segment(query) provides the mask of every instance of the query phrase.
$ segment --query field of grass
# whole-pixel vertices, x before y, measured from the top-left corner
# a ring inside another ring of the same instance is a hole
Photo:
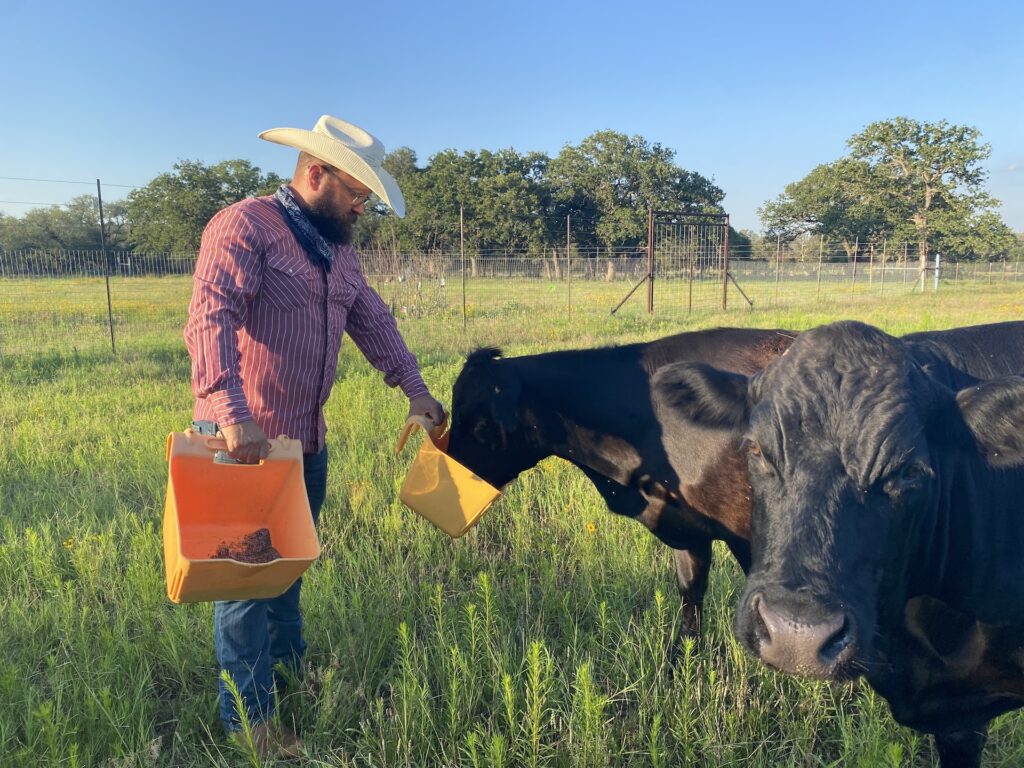
[[[314,766],[933,766],[929,740],[894,724],[884,703],[865,686],[810,683],[772,674],[747,657],[731,637],[730,620],[743,576],[724,550],[717,550],[704,639],[671,665],[666,651],[678,625],[670,552],[638,525],[611,515],[584,477],[564,461],[548,460],[515,482],[473,531],[454,543],[401,505],[396,494],[411,456],[391,451],[407,407],[347,342],[327,414],[331,455],[328,494],[320,525],[323,553],[306,578],[303,596],[309,646],[307,675],[284,694],[282,716],[298,726]],[[175,606],[165,598],[160,533],[166,477],[164,439],[190,421],[189,363],[180,334],[188,281],[164,278],[132,295],[144,323],[125,323],[117,358],[104,345],[105,295],[95,327],[92,286],[85,306],[75,281],[26,283],[4,296],[0,353],[0,719],[0,766],[240,766],[256,764],[219,733],[210,604]],[[458,320],[403,319],[402,328],[436,394],[446,401],[465,352],[482,343],[502,345],[509,355],[654,338],[674,331],[721,325],[803,328],[847,316],[870,321],[893,333],[1020,318],[1024,290],[1001,286],[943,294],[907,295],[762,311],[650,319],[636,309],[611,318],[604,299],[579,294],[574,314],[533,304],[526,313],[478,313],[464,333]],[[1024,717],[1012,713],[994,722],[984,766],[1024,765]],[[42,345],[18,344],[19,335],[53,327]],[[528,303],[525,296],[504,285],[507,302]]]

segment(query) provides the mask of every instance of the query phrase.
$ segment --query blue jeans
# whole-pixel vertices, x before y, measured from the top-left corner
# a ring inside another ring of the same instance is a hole
[[[214,641],[220,668],[228,672],[238,687],[252,725],[271,719],[275,708],[274,688],[282,689],[284,681],[275,669],[280,663],[300,677],[306,644],[302,636],[303,624],[299,606],[301,586],[301,578],[282,595],[271,599],[215,602],[214,611]],[[327,464],[326,446],[319,454],[304,454],[303,468],[305,484],[314,523],[317,523],[326,492]],[[227,731],[239,730],[241,726],[235,699],[220,679],[220,716]]]

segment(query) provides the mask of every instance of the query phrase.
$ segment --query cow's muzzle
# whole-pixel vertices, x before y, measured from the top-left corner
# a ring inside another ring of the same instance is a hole
[[[778,603],[770,603],[764,594],[758,592],[749,597],[746,607],[748,627],[744,639],[750,649],[767,664],[783,672],[819,679],[848,677],[857,651],[855,624],[852,614],[846,611],[803,610]]]

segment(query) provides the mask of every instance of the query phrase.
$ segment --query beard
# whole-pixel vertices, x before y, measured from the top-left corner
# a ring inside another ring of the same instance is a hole
[[[322,237],[330,243],[336,245],[346,245],[352,242],[354,226],[358,216],[354,213],[339,214],[329,200],[322,198],[309,205],[305,212],[308,218]]]

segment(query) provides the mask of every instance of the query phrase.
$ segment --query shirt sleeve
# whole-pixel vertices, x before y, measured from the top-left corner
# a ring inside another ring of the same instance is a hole
[[[242,386],[237,331],[246,321],[250,304],[259,291],[262,277],[262,251],[260,234],[243,212],[235,208],[228,208],[216,215],[204,230],[194,276],[193,291],[184,335],[192,360],[192,391],[196,399],[207,398],[221,427],[252,419]]]
[[[370,364],[384,373],[385,383],[391,387],[400,387],[406,396],[410,399],[429,392],[420,372],[416,358],[408,348],[397,327],[397,323],[383,300],[359,272],[358,277],[359,287],[357,295],[349,312],[345,330]]]

